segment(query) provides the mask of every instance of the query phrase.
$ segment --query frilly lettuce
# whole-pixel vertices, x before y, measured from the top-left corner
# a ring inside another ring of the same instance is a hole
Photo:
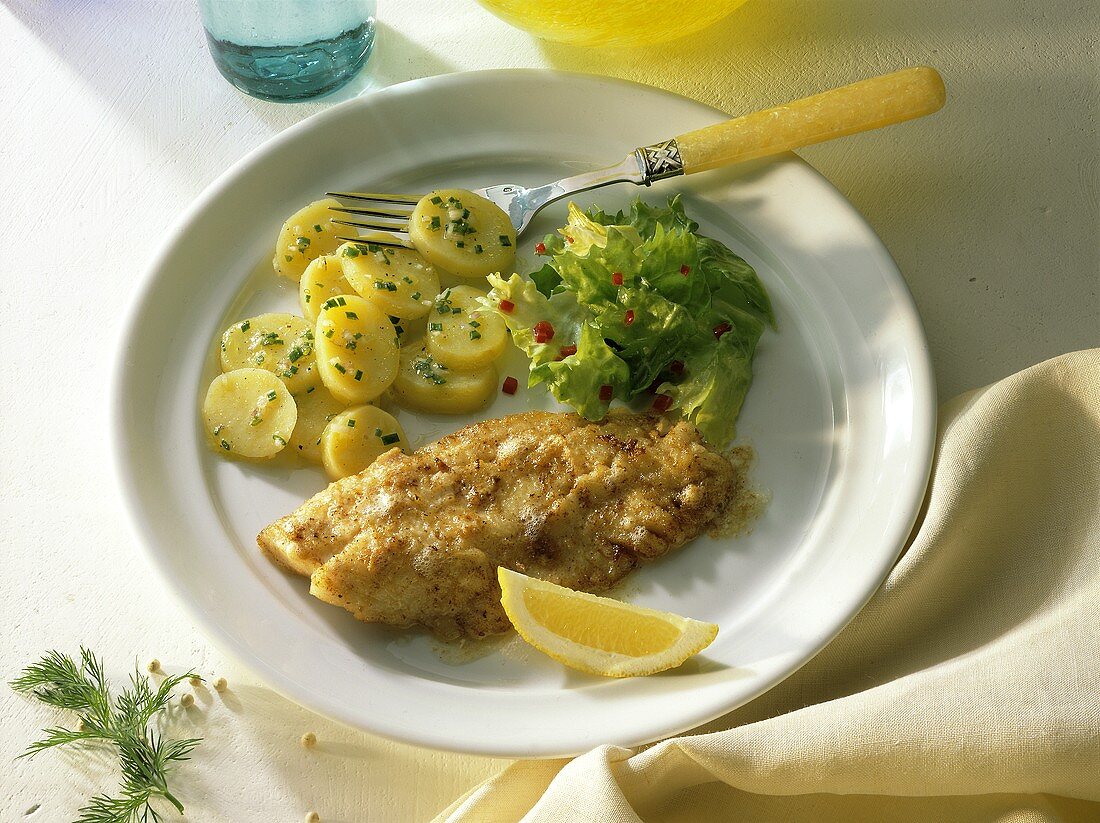
[[[630,402],[651,388],[672,398],[672,408],[694,423],[711,443],[722,448],[734,438],[736,419],[752,380],[752,359],[765,326],[776,324],[769,296],[751,266],[724,245],[697,233],[698,225],[687,217],[678,196],[660,208],[636,200],[628,211],[612,215],[595,208],[585,213],[570,203],[567,225],[544,241],[550,261],[530,278],[489,276],[492,290],[484,305],[504,317],[515,342],[531,359],[529,386],[545,382],[554,396],[589,419],[601,419],[608,409],[600,390],[609,385],[613,397]],[[541,320],[553,325],[554,339],[536,344],[533,327]],[[561,357],[562,346],[576,346],[576,353]],[[502,299],[513,303],[510,313],[499,309]],[[684,368],[671,368],[675,360]]]

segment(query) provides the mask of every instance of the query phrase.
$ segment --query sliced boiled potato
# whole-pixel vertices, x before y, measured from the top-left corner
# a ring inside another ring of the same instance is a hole
[[[343,269],[338,255],[324,255],[312,261],[303,274],[299,284],[299,301],[304,317],[311,323],[315,322],[320,311],[320,306],[329,298],[342,295],[355,293],[343,276]]]
[[[515,260],[516,233],[507,214],[492,202],[470,191],[458,189],[441,189],[430,193],[418,202],[410,218],[409,231],[413,245],[428,261],[440,269],[463,277],[483,277],[491,273],[511,271]]]
[[[342,243],[336,236],[347,233],[346,229],[331,222],[337,216],[330,208],[340,206],[339,202],[329,197],[309,204],[294,214],[283,224],[276,244],[273,266],[277,273],[296,281],[300,278],[311,261],[323,255],[332,254]]]
[[[383,410],[371,405],[362,405],[348,409],[334,417],[325,428],[321,438],[322,461],[327,474],[333,480],[359,473],[369,466],[377,457],[393,448],[409,451],[408,443],[402,428],[395,418]]]
[[[495,312],[486,311],[478,301],[478,297],[486,297],[486,292],[467,286],[459,286],[443,291],[435,301],[427,321],[426,348],[432,357],[456,370],[471,371],[483,368],[491,363],[503,353],[508,340],[506,326],[502,318]]]
[[[214,446],[222,455],[256,459],[270,458],[285,448],[295,427],[297,412],[295,401],[282,381],[270,372],[256,368],[242,368],[217,376],[210,385],[202,409],[204,427]]]
[[[346,281],[358,294],[371,302],[388,315],[417,320],[427,314],[439,289],[439,278],[436,269],[415,250],[389,247],[368,243],[347,243],[338,250]]]
[[[365,403],[379,396],[393,382],[398,366],[398,346],[396,329],[387,316],[362,297],[348,295],[331,298],[322,304],[315,331],[317,368],[322,381],[335,398],[349,405]]]
[[[287,448],[304,459],[317,464],[322,463],[321,436],[328,423],[346,408],[346,404],[339,401],[323,386],[311,388],[295,397],[297,409],[297,420]]]
[[[491,365],[472,372],[457,371],[442,364],[423,348],[415,346],[408,346],[401,349],[400,368],[391,390],[391,395],[396,402],[410,409],[437,414],[463,414],[477,410],[485,406],[495,394],[497,381],[497,370]]]
[[[224,372],[245,368],[259,368],[271,372],[283,380],[292,393],[299,393],[319,383],[314,354],[314,330],[310,323],[295,315],[282,313],[270,313],[256,316],[233,324],[223,332],[220,348],[221,367]]]

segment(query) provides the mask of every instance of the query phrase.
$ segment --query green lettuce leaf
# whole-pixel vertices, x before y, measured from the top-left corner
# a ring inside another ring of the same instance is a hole
[[[705,237],[698,237],[698,246],[700,271],[704,274],[714,304],[734,307],[748,312],[775,329],[776,323],[770,298],[751,265],[718,241]]]
[[[479,301],[487,309],[501,316],[512,333],[513,342],[527,354],[531,361],[529,387],[545,382],[556,399],[571,406],[587,419],[600,420],[606,413],[608,406],[599,399],[601,386],[611,385],[613,396],[625,399],[628,395],[630,368],[607,344],[586,307],[581,306],[571,292],[560,292],[548,298],[531,283],[514,273],[507,281],[495,274],[489,276],[491,289],[487,297]],[[535,342],[533,326],[540,321],[550,322],[555,330],[553,339],[545,343]],[[575,354],[561,358],[561,348],[570,345],[578,347]],[[514,307],[510,312],[500,311],[501,300],[510,301]]]
[[[709,442],[720,445],[728,444],[736,434],[736,420],[752,382],[752,354],[732,334],[726,334],[720,340],[700,341],[684,355],[684,373],[687,378],[678,383],[664,383],[657,390],[673,397],[673,407],[694,424]]]
[[[708,441],[722,448],[734,437],[736,419],[752,381],[752,358],[766,326],[776,326],[770,298],[751,265],[722,244],[699,234],[677,195],[661,207],[635,201],[628,210],[610,214],[594,207],[585,213],[570,203],[567,224],[544,242],[550,261],[526,280],[515,274],[507,280],[490,275],[492,291],[483,304],[503,317],[516,343],[531,359],[529,385],[545,383],[556,398],[590,419],[601,419],[607,410],[600,398],[601,388],[610,385],[615,398],[631,402],[652,388],[672,398],[672,408],[694,423]],[[533,327],[542,320],[551,323],[555,332],[551,342],[535,344]],[[500,312],[499,301],[511,300],[514,311]],[[576,353],[562,357],[563,346],[576,346]]]
[[[600,332],[590,322],[582,325],[576,353],[560,361],[548,363],[549,376],[546,381],[550,390],[556,399],[573,407],[580,415],[590,420],[600,420],[606,415],[608,406],[600,397],[603,385],[611,385],[613,397],[624,398],[630,377],[630,368],[608,345]]]

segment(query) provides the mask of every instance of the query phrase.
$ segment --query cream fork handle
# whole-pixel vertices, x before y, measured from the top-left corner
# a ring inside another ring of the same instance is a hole
[[[852,134],[879,128],[934,113],[945,103],[945,89],[941,77],[934,68],[919,66],[872,78],[680,135],[673,141],[642,149],[654,179],[680,173],[674,166],[676,158],[668,156],[678,147],[682,173],[690,174],[774,154]],[[672,168],[654,168],[663,161]],[[655,151],[665,156],[653,157]]]

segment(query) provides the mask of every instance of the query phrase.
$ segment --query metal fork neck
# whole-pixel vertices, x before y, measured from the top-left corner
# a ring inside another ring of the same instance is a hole
[[[641,167],[642,179],[640,183],[648,186],[651,182],[684,174],[684,168],[678,144],[674,138],[660,143],[638,148],[633,153]]]

